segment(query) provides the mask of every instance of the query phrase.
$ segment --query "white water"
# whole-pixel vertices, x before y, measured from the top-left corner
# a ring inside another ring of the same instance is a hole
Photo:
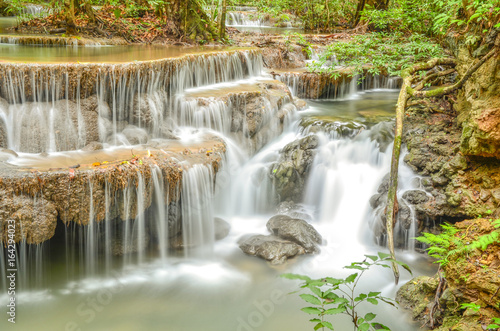
[[[160,330],[304,330],[310,327],[307,316],[298,310],[303,305],[298,298],[284,294],[296,289],[295,283],[278,280],[277,276],[284,272],[296,272],[318,277],[327,276],[341,277],[348,274],[341,266],[363,259],[363,255],[384,249],[374,245],[368,224],[371,218],[368,201],[389,168],[390,148],[382,153],[367,129],[354,138],[320,135],[320,144],[307,187],[303,208],[326,241],[319,255],[296,258],[283,267],[272,268],[257,258],[245,256],[237,246],[238,238],[249,233],[268,233],[265,226],[277,203],[268,174],[271,164],[278,159],[280,149],[304,134],[298,126],[298,119],[286,123],[286,131],[277,137],[276,125],[263,140],[266,145],[255,154],[251,146],[242,146],[236,137],[228,135],[228,120],[224,113],[228,106],[217,104],[199,108],[174,98],[154,98],[155,89],[146,100],[161,108],[163,103],[175,101],[174,124],[182,141],[196,139],[204,127],[215,130],[225,139],[228,149],[223,165],[214,180],[214,169],[201,165],[185,168],[181,190],[184,244],[197,248],[185,250],[181,257],[169,253],[169,208],[164,206],[169,191],[159,170],[153,167],[153,182],[147,186],[140,174],[122,195],[123,224],[112,223],[109,215],[103,223],[92,223],[94,209],[89,210],[90,225],[80,232],[74,224],[65,229],[67,253],[61,260],[50,250],[50,243],[34,248],[21,247],[21,252],[35,257],[20,257],[21,262],[34,264],[34,273],[24,273],[24,277],[40,277],[40,285],[22,293],[22,308],[26,315],[19,314],[19,324],[23,329],[52,330],[67,329],[75,325],[83,330]],[[118,119],[132,114],[126,110],[130,96],[126,82],[121,79],[113,90],[110,112],[115,120],[114,129],[118,135]],[[393,285],[390,271],[378,270],[369,273],[366,277],[369,281],[360,285],[363,291],[378,290],[393,298],[397,287]],[[406,316],[389,307],[368,307],[379,313],[380,320],[395,330],[417,330],[405,320]],[[214,242],[213,216],[221,216],[232,225],[230,236],[219,242]],[[186,88],[218,83],[215,79],[200,78],[200,83],[180,76],[174,89],[181,97]],[[110,253],[112,239],[122,239],[124,249],[130,248],[134,252],[115,258]],[[149,211],[133,213],[144,209],[144,194],[149,189],[152,193],[153,204]],[[349,321],[339,319],[334,321],[338,330],[351,329]],[[155,112],[153,123],[162,121],[166,111]],[[418,263],[418,258],[410,254],[400,256],[409,262]],[[133,249],[146,245],[148,235],[153,243],[149,250]],[[43,266],[52,270],[46,280],[39,269]],[[133,84],[137,90],[143,91],[140,78]],[[108,206],[113,196],[107,191],[104,201]],[[263,303],[271,302],[272,308],[262,312]],[[273,303],[273,293],[286,298]],[[406,183],[413,174],[402,171]],[[147,131],[153,132],[161,125],[153,124]],[[42,256],[50,254],[52,261],[46,258],[42,261]],[[99,109],[102,118],[107,110]],[[410,278],[403,274],[402,283]],[[275,116],[276,109],[268,112]],[[143,126],[140,118],[136,124]],[[91,182],[89,194],[93,194]]]
[[[249,15],[242,12],[227,12],[226,21],[226,26],[237,27],[255,27],[270,26],[269,22],[265,22],[264,20],[260,19],[253,20],[248,17]]]

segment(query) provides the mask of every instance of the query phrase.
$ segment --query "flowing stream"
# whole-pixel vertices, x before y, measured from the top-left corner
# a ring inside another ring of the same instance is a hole
[[[86,215],[90,222],[84,227],[73,224],[58,229],[54,239],[39,245],[19,244],[20,272],[17,319],[19,330],[194,330],[213,331],[230,330],[243,331],[308,330],[312,328],[307,315],[299,310],[304,306],[297,294],[287,294],[297,289],[296,283],[279,278],[280,274],[288,272],[307,274],[313,277],[344,277],[350,273],[342,267],[385,248],[377,245],[372,232],[374,213],[368,202],[390,167],[392,122],[397,94],[395,89],[361,90],[349,83],[342,87],[341,99],[310,100],[305,110],[292,112],[285,117],[283,132],[279,133],[279,123],[272,122],[277,110],[268,105],[270,130],[259,138],[262,147],[246,143],[242,136],[230,132],[229,108],[239,105],[212,100],[203,106],[189,100],[189,96],[215,96],[233,90],[249,90],[249,86],[269,79],[258,56],[245,53],[246,58],[230,55],[206,57],[191,66],[179,67],[173,84],[169,85],[166,94],[160,80],[144,94],[151,109],[158,109],[153,121],[147,125],[132,116],[134,108],[127,108],[131,88],[129,84],[107,91],[104,83],[97,89],[100,100],[111,101],[107,112],[99,111],[100,118],[110,118],[107,135],[113,139],[102,139],[104,148],[99,157],[115,157],[128,148],[140,145],[123,139],[125,130],[116,119],[119,114],[150,140],[159,140],[162,124],[169,113],[169,129],[179,138],[176,149],[205,141],[205,134],[214,135],[224,140],[227,149],[221,167],[215,176],[214,169],[201,163],[192,165],[180,160],[179,165],[185,169],[181,186],[170,187],[159,168],[152,166],[147,176],[139,174],[120,195],[113,194],[108,183],[97,199],[92,199]],[[277,200],[269,174],[271,165],[278,160],[280,151],[286,144],[315,132],[320,142],[313,164],[300,212],[326,240],[319,255],[297,257],[284,265],[272,267],[262,260],[241,253],[237,241],[246,234],[267,234],[266,222],[276,212]],[[0,103],[0,116],[9,124],[9,147],[19,152],[19,157],[7,160],[9,165],[46,167],[67,166],[87,157],[79,149],[86,145],[80,138],[78,125],[67,135],[75,141],[63,148],[50,133],[69,123],[81,123],[58,114],[59,121],[49,118],[39,151],[32,151],[23,142],[22,127],[16,127],[17,116],[29,117],[37,111],[69,111],[67,107],[43,98],[5,106]],[[361,307],[362,312],[375,311],[379,321],[396,330],[419,330],[407,314],[390,306]],[[394,297],[398,287],[394,285],[390,269],[373,269],[366,274],[360,285],[360,291],[381,291],[385,296]],[[432,273],[433,267],[408,244],[406,249],[396,254],[412,266],[415,275]],[[74,51],[106,61],[110,58],[126,60],[136,55],[105,47],[95,52],[82,47]],[[1,49],[14,49],[7,57],[34,55],[35,60],[51,57],[61,49],[22,50],[20,46],[0,45]],[[176,212],[182,213],[183,253],[172,253],[169,247],[175,227]],[[220,217],[231,225],[229,236],[215,242],[213,217]],[[412,188],[413,173],[402,163],[402,189]],[[177,209],[165,204],[171,194],[181,191],[182,207]],[[350,320],[342,317],[333,319],[336,330],[352,330]],[[325,130],[316,130],[313,125],[303,124],[311,120],[327,122]],[[89,177],[88,192],[92,198],[97,194],[96,182]],[[104,221],[96,222],[101,205],[106,205]],[[74,56],[66,52],[54,62],[71,61]],[[153,49],[149,59],[155,59],[166,54]],[[118,224],[112,220],[117,213],[126,221]],[[411,276],[403,271],[400,284],[409,280]],[[5,275],[5,260],[0,260],[0,274]],[[225,68],[214,76],[208,68]],[[6,290],[1,291],[0,302],[6,302]],[[116,241],[124,252],[114,253]],[[5,317],[0,322],[2,330],[8,325]],[[4,276],[0,284],[5,289],[7,285]],[[391,87],[385,81],[379,88]],[[97,83],[106,81],[110,76],[103,77]],[[149,53],[149,48],[136,51]]]

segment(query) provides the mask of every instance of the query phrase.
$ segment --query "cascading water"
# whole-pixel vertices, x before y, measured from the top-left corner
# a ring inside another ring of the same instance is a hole
[[[238,12],[229,12],[227,13],[226,24],[228,26],[232,26],[236,27],[241,26],[255,27],[270,26],[266,22],[261,19],[250,19],[248,14],[245,14],[245,12],[240,12],[236,11]]]
[[[99,178],[100,169],[88,176],[83,189],[90,198],[89,204],[81,204],[79,224],[71,220],[61,229],[65,257],[51,262],[55,270],[66,270],[66,280],[56,279],[57,287],[40,311],[52,324],[67,328],[72,322],[83,329],[104,330],[115,312],[123,321],[113,320],[119,327],[137,329],[139,325],[124,317],[138,310],[152,315],[148,322],[151,330],[164,325],[165,317],[171,330],[245,330],[247,318],[277,288],[282,294],[291,290],[276,281],[276,275],[284,271],[271,269],[256,259],[244,256],[237,248],[238,237],[254,232],[262,233],[280,198],[274,190],[270,172],[284,145],[314,132],[303,127],[288,95],[273,103],[273,98],[256,97],[251,100],[241,95],[261,95],[270,83],[251,76],[261,75],[262,61],[258,53],[247,53],[199,56],[167,67],[157,64],[148,64],[147,70],[126,71],[135,65],[102,65],[96,79],[88,86],[84,77],[74,80],[69,69],[46,71],[36,67],[31,71],[10,71],[0,92],[10,103],[0,103],[8,145],[18,152],[50,152],[52,157],[70,158],[72,154],[64,151],[84,147],[89,140],[105,143],[105,152],[117,153],[122,143],[130,145],[122,172],[132,167],[131,162],[138,167],[118,184],[111,175]],[[367,202],[388,169],[391,149],[380,149],[375,125],[363,124],[350,135],[318,134],[320,141],[307,184],[302,209],[326,240],[320,255],[291,263],[287,268],[294,272],[313,273],[319,276],[342,274],[340,267],[377,248],[372,246],[369,231],[363,231],[370,218]],[[259,326],[259,330],[304,329],[308,320],[289,311],[300,308],[292,303],[273,306],[274,313],[266,317]],[[182,178],[175,182],[153,154],[146,166],[139,168],[139,157],[133,157],[143,142],[156,147],[154,153],[168,156],[174,144],[167,134],[172,134],[179,141],[169,165]],[[38,280],[43,280],[41,268],[48,268],[44,243],[37,246],[23,243],[19,245],[20,261],[28,261],[35,266],[24,266],[19,270],[33,269]],[[46,133],[37,133],[38,145],[15,138],[19,131],[29,136],[25,128],[38,110],[55,114],[43,124]],[[202,162],[193,164],[189,157],[196,148],[198,159],[215,153],[205,139],[208,133],[224,140],[225,152],[220,163]],[[228,238],[215,242],[216,229],[214,220],[219,215],[232,225]],[[372,274],[372,280],[389,296],[395,287],[388,285],[387,274]],[[88,302],[101,299],[110,292],[111,299],[90,317]],[[29,78],[30,94],[15,83],[26,73]],[[25,328],[35,328],[38,318],[20,321]],[[245,87],[236,79],[262,85],[259,90]],[[242,295],[257,303],[255,307],[234,299]],[[220,319],[220,309],[224,309],[230,318]],[[249,100],[258,101],[258,107],[249,108]],[[223,91],[224,98],[206,90]],[[195,148],[187,149],[187,143],[200,143]],[[125,307],[132,297],[137,306]],[[253,281],[263,285],[254,291]],[[96,91],[96,97],[85,94],[91,90]],[[390,316],[392,311],[381,311],[381,315]],[[23,276],[31,279],[35,276],[26,272]],[[65,169],[65,179],[73,173]],[[261,121],[237,121],[242,118]],[[310,116],[307,110],[300,117]],[[27,305],[27,312],[36,309]],[[90,133],[98,138],[88,139]],[[78,82],[76,90],[71,82]]]

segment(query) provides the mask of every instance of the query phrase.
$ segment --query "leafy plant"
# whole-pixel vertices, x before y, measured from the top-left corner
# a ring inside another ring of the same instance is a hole
[[[382,296],[380,292],[356,293],[356,288],[361,278],[365,272],[373,266],[380,266],[386,268],[390,268],[390,263],[394,262],[400,265],[411,273],[410,267],[402,262],[391,259],[389,254],[379,252],[378,255],[366,255],[365,261],[359,262],[354,262],[343,268],[351,269],[360,271],[341,279],[329,277],[318,279],[312,279],[308,276],[295,274],[285,274],[281,277],[288,279],[297,279],[303,281],[301,288],[309,291],[310,293],[299,294],[303,300],[312,305],[301,309],[305,313],[318,316],[310,320],[314,325],[314,330],[323,329],[335,330],[333,324],[325,319],[328,315],[334,315],[343,314],[349,316],[353,324],[355,330],[364,331],[378,329],[390,330],[387,326],[375,321],[377,315],[370,312],[361,317],[358,312],[358,306],[364,303],[369,303],[377,306],[379,302],[383,302],[393,306],[395,301],[389,298]]]
[[[496,329],[500,328],[500,318],[492,318],[492,322],[494,323],[489,324],[487,328],[490,329]]]
[[[422,236],[415,238],[419,241],[430,246],[427,250],[429,255],[437,259],[436,263],[438,263],[443,266],[447,264],[451,256],[458,255],[465,255],[477,249],[484,251],[493,243],[497,243],[500,236],[500,219],[495,220],[490,220],[496,230],[491,232],[491,233],[480,236],[475,240],[471,241],[466,241],[467,232],[460,235],[460,231],[453,225],[447,224],[441,225],[443,232],[439,234],[425,233]]]
[[[323,73],[324,72],[332,74],[338,70],[335,66],[324,66],[330,58],[335,57],[342,66],[350,68],[351,76],[362,75],[366,72],[375,75],[381,74],[382,72],[387,71],[389,75],[400,75],[401,71],[411,66],[416,62],[421,62],[434,57],[442,57],[444,54],[442,47],[423,35],[415,34],[409,37],[405,37],[402,33],[373,33],[354,37],[350,42],[338,42],[328,47],[326,51],[321,55],[320,60],[312,63],[309,67],[311,71]]]

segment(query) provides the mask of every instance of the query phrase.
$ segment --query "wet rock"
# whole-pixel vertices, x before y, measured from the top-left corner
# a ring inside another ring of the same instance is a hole
[[[214,228],[215,240],[221,240],[225,238],[229,233],[231,228],[230,224],[226,221],[218,217],[214,217]]]
[[[8,141],[7,132],[4,121],[2,120],[0,120],[0,148],[7,148],[8,146]]]
[[[294,219],[285,215],[275,215],[266,224],[267,229],[274,235],[283,239],[292,241],[302,246],[308,254],[318,253],[319,251],[318,245],[322,244],[322,237],[310,224],[303,220],[299,219]]]
[[[300,205],[295,203],[291,201],[282,201],[278,206],[276,210],[277,214],[281,215],[285,215],[289,216],[293,218],[303,219],[307,221],[311,221],[313,218],[310,212]]]
[[[39,197],[34,199],[24,195],[18,195],[10,194],[5,191],[0,190],[0,204],[2,207],[0,210],[0,220],[1,240],[6,244],[8,240],[8,230],[9,224],[15,225],[15,237],[14,239],[17,243],[23,239],[29,244],[39,244],[53,237],[55,233],[55,229],[57,224],[57,211],[53,203]],[[13,220],[14,224],[8,222],[8,220]]]
[[[298,111],[303,110],[307,108],[307,102],[297,97],[294,97],[293,100],[294,103],[297,108]]]
[[[11,150],[3,148],[0,148],[0,161],[3,162],[9,161],[11,159],[15,157],[18,157],[18,154]]]
[[[140,239],[135,236],[130,240],[126,240],[123,237],[123,231],[117,231],[118,236],[112,239],[111,246],[112,255],[117,256],[121,256],[133,253],[143,252],[148,246],[150,241],[149,234],[145,233],[143,238]]]
[[[275,236],[257,235],[245,238],[242,238],[239,243],[240,249],[246,254],[260,257],[276,265],[284,263],[290,258],[300,255],[305,254],[305,249],[301,246],[294,242],[282,239]]]
[[[146,130],[137,127],[132,125],[128,125],[122,132],[122,133],[126,138],[131,145],[135,145],[147,143],[149,139],[148,135]]]
[[[151,127],[154,125],[158,125],[163,118],[166,100],[168,100],[168,93],[165,91],[157,91],[157,92],[146,94],[142,94],[136,97],[132,105],[133,109],[133,116],[134,120],[133,123],[141,127]]]
[[[103,148],[103,147],[102,143],[98,142],[91,142],[91,143],[85,146],[82,150],[83,151],[93,151],[102,150]]]
[[[426,193],[426,192],[419,190],[412,190],[405,192],[403,195],[403,199],[407,200],[410,204],[418,204],[426,202],[430,199],[429,198]]]
[[[299,202],[302,198],[305,187],[305,183],[308,177],[311,165],[312,165],[316,151],[315,150],[319,144],[318,136],[310,135],[306,137],[295,141],[285,146],[280,152],[280,159],[275,163],[271,169],[271,176],[274,180],[275,186],[281,201],[289,200]]]
[[[411,310],[413,319],[422,323],[428,322],[429,317],[427,313],[428,307],[432,304],[439,281],[437,277],[420,276],[420,277],[415,278],[402,286],[398,291],[396,297],[396,301],[398,301],[400,306],[407,310]]]

